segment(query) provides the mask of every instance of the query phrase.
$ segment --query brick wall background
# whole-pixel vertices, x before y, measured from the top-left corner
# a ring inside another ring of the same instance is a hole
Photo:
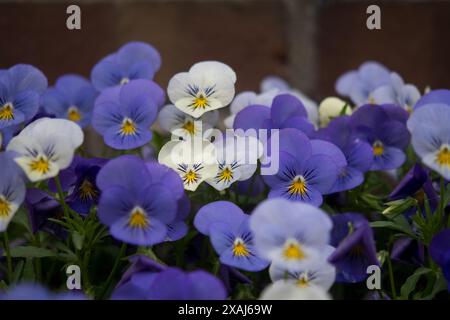
[[[42,68],[52,83],[58,75],[75,72],[88,76],[91,68],[101,57],[115,50],[122,44],[131,40],[139,40],[149,42],[159,49],[163,58],[163,66],[155,79],[164,87],[174,73],[185,70],[194,62],[206,59],[218,59],[230,64],[238,73],[238,90],[252,89],[257,91],[259,82],[264,75],[277,74],[284,77],[317,99],[334,93],[334,82],[340,73],[357,66],[366,59],[374,59],[399,72],[408,81],[416,84],[423,89],[426,85],[450,88],[450,1],[384,1],[264,0],[90,0],[66,2],[53,0],[1,1],[0,2],[0,69],[21,62],[30,63]],[[68,31],[65,26],[67,5],[74,3],[80,5],[82,12],[82,31]],[[366,29],[366,6],[375,3],[381,6],[382,14],[382,30],[370,31]]]

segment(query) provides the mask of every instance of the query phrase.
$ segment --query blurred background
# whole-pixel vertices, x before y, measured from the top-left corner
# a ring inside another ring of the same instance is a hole
[[[334,82],[342,72],[355,68],[365,60],[373,59],[400,73],[407,82],[414,83],[422,90],[428,85],[434,88],[450,88],[450,1],[417,1],[393,0],[388,1],[314,0],[88,0],[68,2],[52,0],[0,1],[0,68],[5,68],[17,63],[30,63],[41,69],[48,77],[51,85],[60,74],[78,73],[88,76],[93,65],[101,58],[130,40],[141,40],[154,45],[162,54],[163,64],[155,79],[164,88],[173,74],[186,70],[195,62],[207,59],[221,60],[234,68],[238,75],[237,90],[259,90],[259,83],[263,76],[270,74],[282,76],[316,100],[334,94]],[[71,4],[78,4],[81,8],[82,29],[71,31],[66,28],[66,7]],[[381,30],[367,30],[366,25],[366,7],[374,3],[381,7]]]

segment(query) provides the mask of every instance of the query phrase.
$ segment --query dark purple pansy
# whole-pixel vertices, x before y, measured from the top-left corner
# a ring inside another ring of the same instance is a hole
[[[380,265],[376,255],[376,250],[372,230],[367,220],[363,215],[356,213],[345,213],[332,216],[333,224],[333,228],[331,234],[331,245],[337,249],[329,257],[328,261],[336,267],[337,271],[336,282],[347,282],[351,283],[364,281],[367,277],[367,267],[371,265]]]
[[[394,260],[410,264],[417,265],[422,265],[424,262],[425,253],[425,249],[423,243],[419,242],[418,240],[412,239],[408,237],[401,237],[394,242],[391,253],[390,257]]]
[[[406,111],[397,106],[390,106],[386,107],[375,105],[364,105],[356,110],[350,118],[351,126],[356,137],[370,144],[372,148],[373,158],[373,163],[370,170],[384,170],[395,169],[401,166],[404,162],[406,158],[404,150],[408,145],[410,140],[410,135],[408,131],[401,115]],[[403,110],[399,112],[396,110]]]
[[[430,254],[433,260],[440,266],[447,281],[448,285],[448,291],[450,291],[450,229],[445,229],[440,232],[434,236],[430,244],[429,249]]]
[[[292,128],[299,129],[307,135],[311,135],[314,131],[314,125],[308,121],[306,110],[301,101],[292,95],[288,94],[283,94],[275,97],[270,108],[262,105],[254,105],[246,107],[237,114],[233,124],[234,129],[241,129],[245,130],[252,129],[275,129]]]

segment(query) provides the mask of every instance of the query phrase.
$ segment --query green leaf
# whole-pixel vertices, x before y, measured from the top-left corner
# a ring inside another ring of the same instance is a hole
[[[16,265],[14,269],[13,278],[13,283],[17,283],[19,280],[21,276],[24,266],[24,260],[20,260]]]
[[[75,231],[72,234],[72,240],[76,249],[79,250],[81,250],[83,246],[84,236],[79,233]]]
[[[35,280],[35,273],[34,269],[33,260],[32,258],[27,258],[25,264],[22,277],[22,280],[25,280],[30,281]]]
[[[426,300],[430,300],[433,299],[436,294],[442,291],[447,290],[448,285],[446,280],[441,273],[435,273],[436,280],[435,281],[432,288],[432,291],[427,295],[422,296],[422,299]]]
[[[417,283],[422,275],[424,275],[432,271],[431,269],[420,267],[422,268],[418,268],[410,277],[409,276],[401,288],[401,296],[402,298],[407,300],[408,299],[410,294],[415,290]]]
[[[13,257],[38,258],[55,256],[55,253],[48,249],[31,246],[19,246],[17,247],[11,248],[11,256]]]

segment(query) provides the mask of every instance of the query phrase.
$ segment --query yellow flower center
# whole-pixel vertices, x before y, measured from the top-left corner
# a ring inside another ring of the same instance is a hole
[[[199,178],[198,174],[194,171],[192,170],[190,170],[186,172],[183,178],[184,183],[189,184],[197,182],[197,181]]]
[[[374,156],[381,156],[384,152],[384,146],[382,142],[377,140],[377,141],[374,142],[372,146],[373,150],[373,152]]]
[[[120,132],[121,134],[126,136],[128,135],[132,135],[136,134],[136,126],[134,122],[130,119],[129,118],[125,118],[122,123],[122,124]]]
[[[12,104],[10,103],[5,103],[0,109],[0,120],[10,120],[14,119],[14,109]]]
[[[222,181],[229,182],[233,179],[233,174],[232,170],[231,170],[227,167],[221,171],[217,176],[218,181]]]
[[[302,260],[305,258],[305,254],[301,247],[299,243],[293,242],[289,242],[285,247],[283,251],[283,256],[288,260]]]
[[[239,238],[237,238],[234,242],[232,251],[234,256],[241,257],[248,257],[250,254],[243,240]]]
[[[190,121],[186,121],[182,127],[185,131],[186,130],[189,134],[194,135],[196,130],[194,123],[195,122],[188,120]]]
[[[50,163],[49,161],[46,157],[42,156],[41,156],[36,159],[31,161],[29,165],[31,171],[36,171],[40,173],[41,174],[46,174],[50,169]]]
[[[288,190],[288,194],[291,195],[300,195],[302,196],[306,194],[307,192],[306,180],[305,179],[303,176],[297,176],[299,177],[295,177],[291,184],[289,185]]]
[[[193,104],[193,108],[195,109],[199,108],[204,109],[208,106],[208,102],[206,97],[202,95],[199,95],[199,96],[195,98]]]
[[[86,179],[83,182],[79,187],[80,197],[82,200],[91,200],[97,197],[98,193],[98,192],[95,187],[91,182]]]
[[[368,100],[369,104],[375,105],[376,103],[375,99],[371,96],[369,96]]]
[[[8,217],[11,211],[10,204],[5,198],[3,195],[0,195],[0,218]]]
[[[122,78],[120,82],[120,85],[122,85],[126,84],[130,82],[130,79],[125,77],[126,78]]]
[[[135,228],[140,228],[140,229],[148,227],[149,223],[148,218],[146,214],[142,208],[136,207],[132,212],[128,223],[130,227]]]
[[[72,106],[68,109],[67,118],[70,120],[74,122],[77,122],[81,120],[81,114],[79,110],[76,106]]]
[[[304,288],[309,286],[309,281],[308,277],[306,273],[302,273],[298,278],[296,282],[296,283],[299,287]]]
[[[442,146],[436,157],[436,163],[440,165],[441,166],[446,166],[450,168],[450,146],[446,145]]]

